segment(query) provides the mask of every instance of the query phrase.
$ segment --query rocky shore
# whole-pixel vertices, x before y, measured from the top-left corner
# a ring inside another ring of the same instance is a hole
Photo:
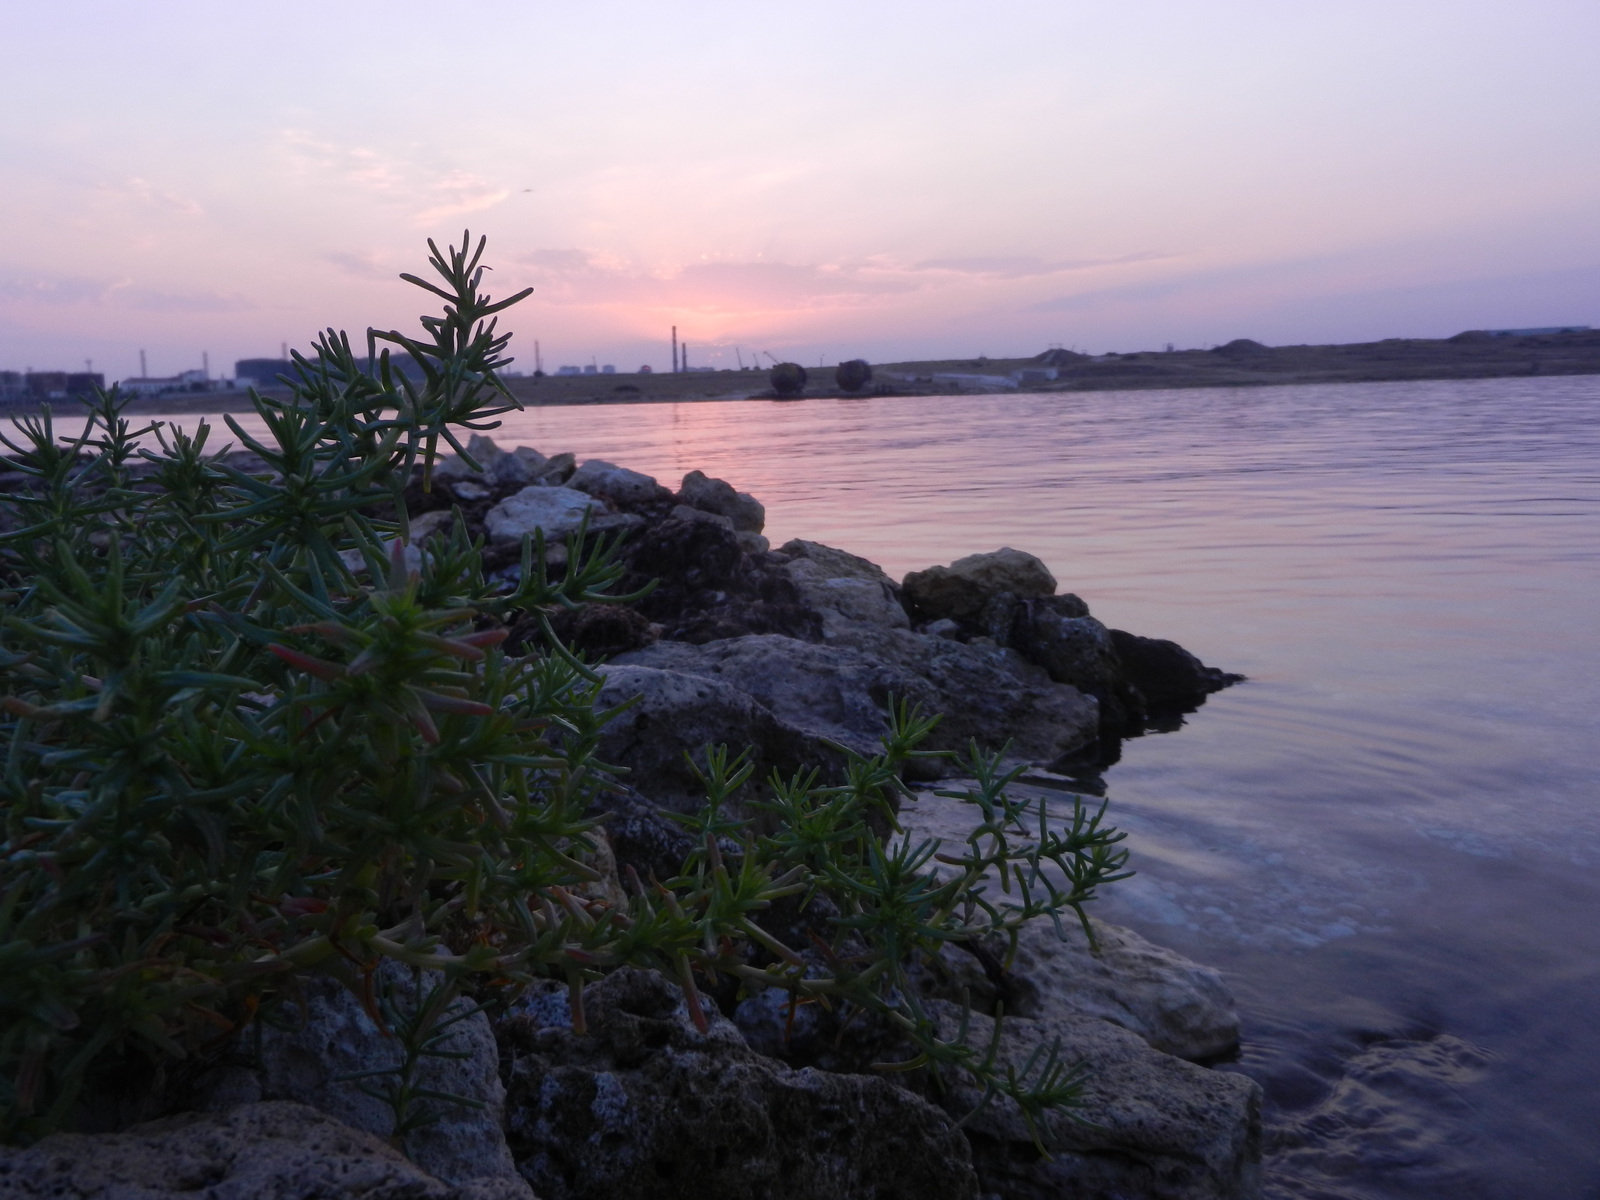
[[[151,1095],[144,1118],[114,1131],[57,1134],[26,1150],[0,1150],[0,1196],[119,1200],[277,1196],[281,1200],[559,1200],[772,1198],[1203,1198],[1259,1194],[1260,1087],[1213,1066],[1237,1049],[1238,1015],[1220,975],[1116,927],[1097,923],[1094,948],[1080,930],[1033,923],[1008,970],[996,955],[947,952],[917,977],[944,1036],[964,1035],[1018,1068],[1056,1041],[1087,1079],[1083,1108],[1046,1117],[1042,1153],[1022,1111],[920,1072],[885,1073],[873,1065],[899,1056],[884,1029],[769,992],[718,995],[706,1030],[697,1029],[674,982],[627,968],[588,988],[585,1032],[576,1032],[565,984],[534,990],[497,1018],[463,1009],[447,1046],[456,1056],[427,1060],[419,1084],[472,1101],[420,1133],[409,1161],[390,1148],[393,1114],[347,1076],[392,1056],[392,1041],[355,997],[331,982],[307,984],[288,1021],[262,1027],[180,1094]],[[441,535],[459,513],[486,545],[485,568],[510,580],[519,572],[523,534],[543,530],[549,571],[563,571],[569,534],[621,539],[622,591],[654,587],[632,605],[587,605],[553,619],[563,641],[600,665],[602,707],[632,702],[605,730],[602,752],[627,786],[607,803],[602,895],[631,870],[645,876],[682,860],[687,836],[666,814],[696,807],[700,785],[684,752],[718,743],[751,748],[757,771],[840,770],[839,746],[870,753],[885,730],[891,697],[943,714],[931,747],[1007,746],[1027,785],[1057,796],[1092,790],[1123,739],[1174,727],[1210,694],[1236,681],[1173,643],[1107,628],[1033,556],[1007,547],[892,579],[870,561],[811,541],[767,542],[762,504],[728,483],[692,471],[675,490],[616,464],[473,441],[483,472],[443,461],[428,492],[416,478],[407,490],[413,544]],[[946,792],[962,783],[947,759],[922,759],[919,798],[900,813],[908,829],[947,837],[957,826]],[[510,644],[538,647],[544,632],[534,619],[515,627]]]

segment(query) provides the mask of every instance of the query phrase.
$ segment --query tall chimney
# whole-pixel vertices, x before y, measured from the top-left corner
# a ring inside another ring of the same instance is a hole
[[[209,382],[209,357],[208,352],[203,352],[202,358],[203,362],[203,374],[205,379]]]
[[[139,353],[140,361],[140,374],[141,378],[148,378],[148,373],[146,363],[146,353],[142,348]]]
[[[679,362],[677,332],[676,326],[672,326],[672,369],[673,373],[677,373],[679,369]]]

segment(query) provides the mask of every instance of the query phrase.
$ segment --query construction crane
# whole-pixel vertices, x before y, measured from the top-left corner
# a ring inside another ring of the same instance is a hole
[[[780,365],[779,360],[768,351],[762,351],[761,353],[765,354],[772,362],[776,366]]]

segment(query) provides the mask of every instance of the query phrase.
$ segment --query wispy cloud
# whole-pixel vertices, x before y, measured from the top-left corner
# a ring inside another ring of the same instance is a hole
[[[989,256],[931,259],[915,263],[909,270],[923,272],[937,272],[1002,279],[1024,278],[1085,271],[1132,264],[1167,260],[1178,256],[1157,252],[1140,252],[1114,257],[1056,260],[1024,256]]]
[[[293,170],[339,184],[406,211],[412,223],[423,226],[491,208],[511,195],[511,188],[469,171],[432,167],[366,147],[342,145],[319,138],[304,129],[283,130],[280,137]]]
[[[0,298],[23,305],[72,306],[102,306],[143,311],[192,313],[245,311],[257,307],[255,303],[241,296],[209,290],[175,290],[143,286],[128,278],[112,279],[73,276],[53,277],[37,275],[16,274],[0,277]]]
[[[109,197],[188,216],[205,216],[205,210],[197,201],[173,191],[156,185],[141,177],[133,176],[117,184],[105,183],[96,185],[96,191]]]

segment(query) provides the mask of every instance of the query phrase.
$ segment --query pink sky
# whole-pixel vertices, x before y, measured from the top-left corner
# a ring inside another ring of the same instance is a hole
[[[395,274],[422,266],[425,238],[486,232],[499,290],[538,289],[510,320],[527,368],[538,337],[548,366],[596,361],[665,367],[674,323],[700,365],[733,365],[734,347],[808,360],[1032,354],[1054,343],[1096,350],[1206,345],[1244,335],[1272,343],[1447,335],[1466,328],[1600,320],[1600,93],[1592,63],[1600,16],[1593,2],[1371,3],[812,3],[803,6],[483,3],[135,4],[61,1],[0,11],[9,101],[1,120],[0,366],[136,372],[141,347],[158,374],[301,346],[320,328],[410,323],[419,303]]]

